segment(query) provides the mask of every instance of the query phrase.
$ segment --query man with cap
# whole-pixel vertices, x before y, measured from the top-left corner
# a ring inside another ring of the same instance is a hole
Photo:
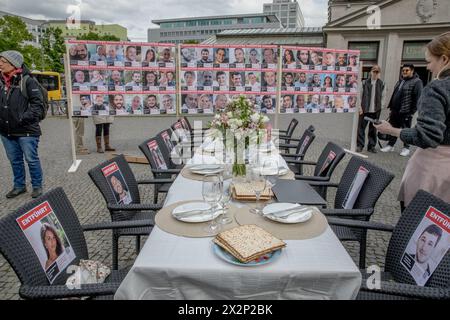
[[[370,76],[371,75],[370,79],[364,80],[362,84],[362,88],[361,106],[359,112],[359,124],[357,142],[357,151],[360,152],[364,149],[365,143],[365,133],[368,122],[364,117],[368,117],[377,120],[379,119],[381,111],[385,102],[385,85],[383,81],[379,79],[381,70],[379,66],[377,64],[371,68]],[[376,129],[371,122],[369,125],[368,139],[369,138],[367,151],[374,153],[377,152],[375,148],[377,141],[377,134]]]
[[[43,97],[38,84],[34,78],[28,77],[23,87],[26,91],[26,95],[21,92],[21,82],[24,76],[30,76],[30,72],[24,64],[22,54],[16,51],[5,51],[0,53],[0,136],[8,158],[12,167],[14,178],[14,186],[12,190],[6,194],[6,198],[13,198],[21,194],[26,192],[24,157],[28,165],[33,190],[32,197],[35,198],[42,194],[43,173],[38,153],[38,145],[41,132],[39,124],[41,114],[44,109],[43,104]]]

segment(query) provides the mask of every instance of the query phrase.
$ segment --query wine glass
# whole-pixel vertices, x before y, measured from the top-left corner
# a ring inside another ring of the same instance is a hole
[[[268,188],[272,188],[275,186],[278,179],[279,174],[279,170],[278,161],[271,159],[269,160],[265,160],[263,164],[262,170],[262,174],[266,177]]]
[[[255,214],[262,214],[262,211],[260,207],[260,201],[261,193],[266,189],[267,183],[264,175],[262,175],[261,168],[256,168],[252,167],[250,171],[250,182],[249,180],[252,190],[254,191],[256,198],[256,207],[251,209],[250,212],[254,213]]]
[[[220,204],[222,208],[223,212],[218,221],[219,223],[223,225],[231,223],[233,221],[229,214],[229,204],[231,200],[232,193],[231,188],[231,186],[227,186],[229,187],[227,188],[223,185],[222,193],[220,201]]]
[[[204,201],[210,204],[211,221],[204,229],[205,232],[210,235],[215,235],[219,232],[220,226],[214,218],[214,215],[216,211],[217,205],[216,205],[219,201],[222,195],[223,181],[219,175],[205,175],[203,180],[202,189],[202,193]]]

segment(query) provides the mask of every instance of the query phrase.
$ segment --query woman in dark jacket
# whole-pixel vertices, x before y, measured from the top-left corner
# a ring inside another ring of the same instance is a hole
[[[23,57],[18,51],[5,51],[0,54],[0,137],[2,141],[13,171],[14,179],[14,187],[10,192],[6,194],[6,198],[14,198],[22,193],[26,192],[24,157],[28,165],[33,189],[32,197],[35,198],[42,194],[42,169],[38,153],[38,147],[41,131],[39,123],[43,110],[45,109],[43,105],[44,101],[39,85],[35,79],[30,77],[30,72],[23,63]],[[21,83],[26,75],[27,75],[25,83]],[[21,91],[26,89],[26,93]]]
[[[403,177],[399,197],[403,208],[408,205],[419,189],[427,191],[447,202],[450,202],[450,83],[450,31],[435,38],[427,45],[426,58],[428,63],[427,67],[437,78],[425,87],[418,103],[418,119],[415,127],[402,129],[393,128],[388,122],[384,121],[376,127],[378,131],[398,137],[404,142],[419,147],[409,161]]]

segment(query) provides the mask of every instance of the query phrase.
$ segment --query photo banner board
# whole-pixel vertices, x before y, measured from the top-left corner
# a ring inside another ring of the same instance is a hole
[[[31,245],[43,269],[50,284],[52,284],[59,274],[65,270],[76,257],[75,253],[71,245],[64,229],[60,223],[50,203],[46,200],[23,215],[16,219],[16,221]]]
[[[242,95],[247,96],[257,107],[259,112],[273,114],[277,112],[276,94],[277,90],[278,47],[274,45],[262,46],[255,46],[245,45],[241,46],[231,45],[180,45],[180,58],[181,66],[179,80],[181,87],[181,114],[212,114],[219,110],[223,110],[228,102]]]
[[[357,103],[359,75],[359,51],[351,50],[338,50],[323,48],[287,47],[282,47],[282,73],[280,113],[345,113],[357,111]]]
[[[90,41],[69,40],[67,43],[70,62],[70,70],[72,81],[72,100],[73,116],[110,115],[143,115],[176,114],[176,52],[174,44],[152,43]]]
[[[229,101],[242,95],[247,96],[257,107],[258,111],[268,114],[321,113],[348,113],[357,111],[357,103],[359,78],[360,52],[356,50],[338,50],[334,49],[268,45],[209,45],[187,44],[179,45],[179,51],[174,44],[69,40],[67,44],[69,52],[73,116],[110,115],[132,115],[141,116],[164,115],[211,115],[224,108]]]

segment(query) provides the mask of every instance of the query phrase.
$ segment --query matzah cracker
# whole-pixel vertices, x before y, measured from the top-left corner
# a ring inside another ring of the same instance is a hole
[[[219,233],[213,241],[231,254],[243,263],[247,263],[261,256],[284,247],[286,244],[282,241],[263,229],[255,225],[245,225],[237,227]]]
[[[256,200],[256,196],[254,191],[251,185],[251,183],[237,183],[233,184],[233,195],[235,199],[240,200]],[[270,200],[273,195],[273,193],[270,188],[266,188],[261,194],[260,196],[260,200]]]

